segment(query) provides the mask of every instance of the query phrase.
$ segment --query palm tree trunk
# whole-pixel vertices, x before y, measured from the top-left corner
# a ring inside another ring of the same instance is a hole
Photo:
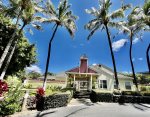
[[[146,52],[147,63],[149,71],[150,74],[150,60],[149,56],[150,44],[149,45]]]
[[[133,76],[135,85],[136,85],[137,90],[138,92],[138,86],[136,77],[133,63],[132,58],[132,49],[133,41],[132,43],[133,39],[133,35],[131,33],[130,38],[130,48],[129,52],[130,60],[132,71]]]
[[[115,60],[113,51],[112,46],[111,40],[108,27],[109,26],[105,25],[107,35],[110,49],[111,53],[112,60],[114,69],[114,74],[116,82],[117,89],[119,89],[119,83],[117,73]]]
[[[5,67],[4,67],[0,77],[0,80],[4,80],[3,79],[6,73],[8,67],[12,58],[14,53],[19,39],[17,37],[17,40],[16,40],[14,45],[9,56],[8,55],[8,59],[6,63]],[[23,29],[26,25],[25,22],[19,31],[19,35],[20,35]]]
[[[52,42],[56,33],[57,29],[58,29],[58,25],[56,25],[56,27],[53,33],[49,43],[48,49],[48,53],[46,65],[45,73],[44,78],[43,86],[44,92],[46,88],[47,74],[49,65],[51,54],[51,48]]]
[[[8,42],[6,47],[0,59],[0,70],[2,66],[7,55],[12,43],[13,43],[14,40],[16,35],[17,28],[18,22],[19,24],[19,19],[23,9],[21,9],[18,15],[17,20],[15,25],[15,29],[13,35],[12,33],[12,37],[8,40],[10,41]]]

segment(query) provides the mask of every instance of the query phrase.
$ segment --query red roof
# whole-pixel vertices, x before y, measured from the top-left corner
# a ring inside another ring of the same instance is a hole
[[[80,61],[80,66],[67,71],[68,72],[82,73],[97,73],[97,72],[88,67],[88,57],[87,59],[86,55],[82,55],[84,56],[81,56]]]
[[[79,67],[75,67],[77,68],[74,68],[70,70],[66,71],[67,72],[82,73],[97,73],[97,72],[88,67],[88,70],[83,72],[79,72]]]

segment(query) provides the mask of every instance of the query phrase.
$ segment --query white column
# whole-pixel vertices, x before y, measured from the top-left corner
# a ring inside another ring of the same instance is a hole
[[[73,87],[75,87],[75,73],[74,76],[74,80]]]
[[[91,74],[90,81],[90,92],[92,89],[92,76]]]

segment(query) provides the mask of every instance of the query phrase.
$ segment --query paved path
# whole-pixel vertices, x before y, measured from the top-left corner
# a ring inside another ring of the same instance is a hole
[[[117,103],[99,103],[101,102],[95,103],[96,104],[91,103],[89,99],[73,99],[67,107],[63,107],[54,109],[50,109],[42,112],[37,112],[33,114],[23,115],[17,116],[20,117],[150,117],[150,105],[142,104],[125,104],[121,105]]]

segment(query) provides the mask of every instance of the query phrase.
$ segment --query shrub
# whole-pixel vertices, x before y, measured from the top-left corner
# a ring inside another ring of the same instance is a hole
[[[24,92],[21,90],[22,88],[21,84],[18,84],[15,88],[12,84],[11,87],[10,86],[9,91],[4,95],[4,99],[0,104],[0,115],[9,115],[14,113],[18,111],[21,111],[21,107],[22,103],[23,95]]]
[[[31,109],[31,110],[36,108],[36,97],[34,96],[29,96],[27,99],[27,103],[26,107],[27,109]]]
[[[30,89],[32,88],[32,84],[28,84],[23,86],[25,87],[23,88]]]
[[[42,96],[46,95],[45,94],[45,92],[43,88],[38,88],[37,91],[37,95]]]
[[[113,92],[114,95],[121,95],[121,94],[120,90],[115,89]]]
[[[137,96],[141,96],[140,92],[134,91],[122,91],[122,95]]]
[[[70,94],[57,94],[55,95],[51,95],[44,98],[44,110],[51,108],[55,108],[60,107],[67,106],[68,103],[70,99]]]
[[[90,100],[93,102],[98,102],[96,101],[103,102],[112,102],[113,101],[113,97],[112,93],[108,92],[98,92],[92,91],[90,95]]]
[[[59,107],[66,106],[71,99],[72,97],[71,98],[71,93],[70,92],[66,92],[66,93],[52,95],[46,96],[42,96],[36,95],[36,109],[39,111],[45,110],[51,108],[55,108]]]
[[[146,87],[145,86],[141,86],[140,89],[142,91],[146,91]]]
[[[16,86],[16,85],[21,83],[21,79],[20,81],[19,78],[15,76],[9,76],[6,78],[6,82],[7,82],[9,86],[12,85]]]
[[[4,93],[8,91],[8,86],[6,82],[5,81],[1,81],[0,79],[0,96],[1,98],[4,94]]]
[[[90,95],[90,100],[94,103],[98,101],[96,92],[92,91]]]

